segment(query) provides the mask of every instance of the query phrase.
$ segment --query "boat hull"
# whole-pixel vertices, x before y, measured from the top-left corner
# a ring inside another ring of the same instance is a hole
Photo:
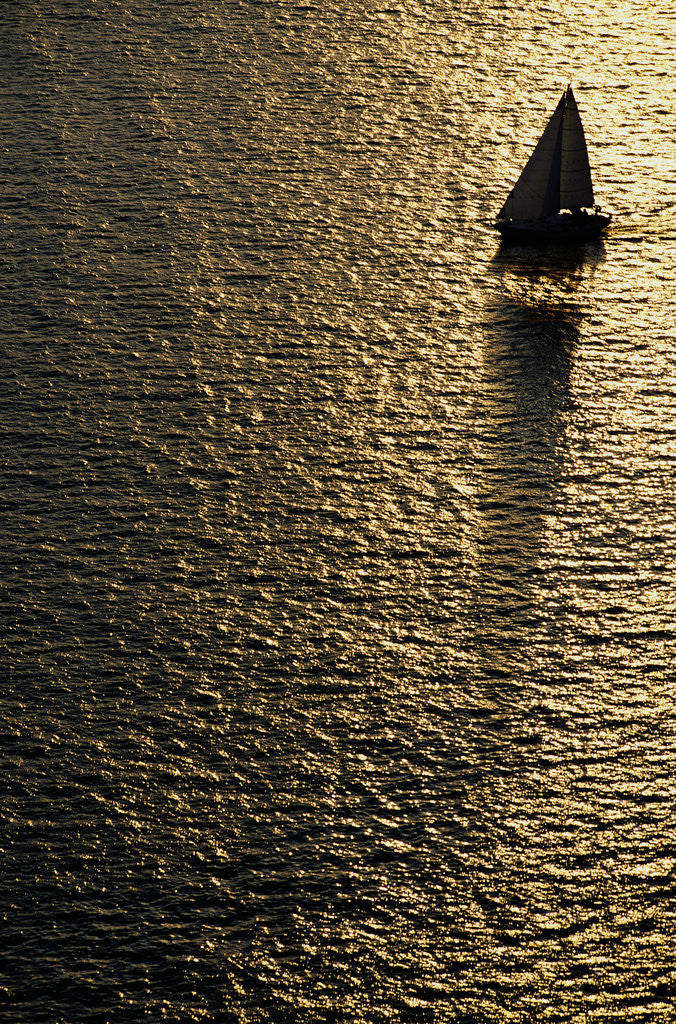
[[[560,213],[551,217],[534,220],[498,220],[495,225],[505,241],[531,244],[572,243],[600,236],[610,223],[611,215],[598,212],[583,212],[577,213]]]

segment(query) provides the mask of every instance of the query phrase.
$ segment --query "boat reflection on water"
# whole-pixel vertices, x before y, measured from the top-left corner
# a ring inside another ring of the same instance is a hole
[[[535,259],[528,249],[501,251],[490,264],[497,283],[491,299],[486,302],[483,323],[481,409],[476,410],[485,426],[477,452],[476,471],[477,558],[474,590],[478,621],[483,623],[483,642],[475,646],[483,661],[477,668],[483,678],[510,679],[510,694],[514,693],[515,679],[525,686],[537,668],[537,649],[559,639],[563,614],[549,543],[551,517],[557,516],[561,500],[561,481],[566,471],[568,430],[571,414],[571,381],[585,317],[585,284],[604,255],[602,244],[587,245],[572,251],[554,251],[548,259]]]
[[[558,347],[570,352],[579,338],[580,328],[586,317],[585,292],[598,267],[605,261],[605,243],[601,238],[564,248],[554,247],[544,250],[539,246],[518,246],[502,243],[490,265],[496,286],[491,298],[486,303],[486,338],[500,337],[513,348],[518,339],[537,365],[542,365],[547,353],[555,359]]]

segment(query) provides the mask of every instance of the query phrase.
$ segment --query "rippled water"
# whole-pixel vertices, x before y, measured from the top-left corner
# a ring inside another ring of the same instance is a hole
[[[3,77],[0,116],[2,524],[2,902],[5,918],[0,1021],[447,1022],[676,1021],[675,678],[672,662],[676,605],[676,14],[628,0],[544,4],[430,0],[399,5],[252,2],[5,4],[0,12]],[[490,223],[567,82],[572,80],[587,131],[598,200],[615,214],[607,240],[563,252],[500,248]]]

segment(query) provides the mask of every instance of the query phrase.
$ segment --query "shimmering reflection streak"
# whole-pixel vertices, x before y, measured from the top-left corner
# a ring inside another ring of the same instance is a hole
[[[475,806],[492,838],[476,898],[484,913],[498,984],[509,992],[516,976],[531,973],[534,1009],[546,988],[551,1018],[566,1019],[578,1005],[603,1020],[610,1005],[633,985],[647,1018],[671,1013],[672,974],[653,975],[648,967],[655,939],[673,949],[672,893],[674,852],[671,840],[673,785],[662,759],[673,740],[673,688],[669,668],[673,606],[657,573],[649,574],[662,599],[644,600],[645,584],[629,573],[617,534],[654,517],[656,503],[673,523],[672,502],[645,503],[633,472],[616,452],[598,450],[623,438],[623,431],[607,427],[612,418],[636,425],[637,412],[616,408],[600,423],[569,413],[589,408],[589,395],[608,388],[594,379],[604,362],[618,359],[591,346],[585,309],[593,301],[605,268],[602,249],[579,251],[577,267],[559,256],[540,257],[534,274],[528,252],[499,258],[495,266],[509,300],[489,309],[483,395],[492,402],[485,418],[494,425],[480,465],[479,504],[485,554],[476,567],[483,601],[494,613],[484,615],[483,671],[494,710],[489,714],[500,771],[491,770]],[[620,379],[631,380],[642,360],[633,345]],[[518,439],[509,426],[520,421]]]
[[[5,101],[0,104],[3,250],[0,289],[3,544],[0,548],[4,786],[0,797],[7,970],[0,983],[0,1021],[11,1021],[440,1022],[674,1020],[674,676],[676,339],[674,335],[674,15],[628,3],[422,4],[399,6],[264,3],[125,5],[106,0],[96,5],[0,5]],[[617,213],[606,243],[565,254],[499,249],[488,225],[560,89],[571,78],[583,111],[599,198]]]

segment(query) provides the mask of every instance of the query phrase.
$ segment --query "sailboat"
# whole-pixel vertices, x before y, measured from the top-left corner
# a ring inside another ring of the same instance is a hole
[[[507,241],[571,241],[598,236],[608,225],[612,217],[595,206],[587,148],[582,124],[572,88],[568,85],[527,163],[497,216],[495,226]]]

